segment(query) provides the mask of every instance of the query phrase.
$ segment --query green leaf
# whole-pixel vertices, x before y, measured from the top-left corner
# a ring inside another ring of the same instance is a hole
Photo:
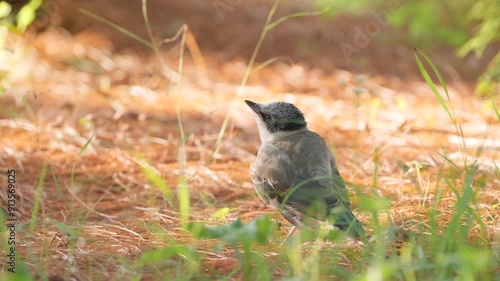
[[[12,8],[10,4],[4,1],[0,2],[0,19],[2,19],[10,15]]]
[[[36,14],[36,10],[41,6],[42,2],[42,0],[31,0],[28,4],[24,5],[19,12],[16,17],[17,23],[17,27],[18,31],[23,32],[24,32],[29,25],[35,20]]]
[[[459,257],[460,255],[461,262],[467,266],[462,268],[462,270],[467,271],[471,273],[483,271],[487,269],[490,261],[491,250],[487,249],[477,249],[470,247],[464,246],[458,251]]]
[[[32,23],[35,18],[35,11],[29,8],[25,7],[23,7],[20,11],[17,17],[17,29],[22,32],[24,32],[28,26]]]
[[[211,218],[222,219],[226,218],[226,217],[233,209],[226,207],[225,207],[218,210],[211,215]]]
[[[271,221],[269,216],[265,215],[257,218],[245,224],[239,219],[235,220],[230,224],[212,227],[208,227],[204,223],[198,222],[192,222],[186,225],[186,229],[192,233],[194,238],[201,239],[218,239],[234,245],[234,244],[243,242],[246,243],[257,243],[262,244],[266,243],[273,232],[274,225]]]
[[[364,197],[358,200],[358,205],[357,203],[358,208],[360,211],[364,211],[372,213],[385,210],[389,210],[392,204],[391,203],[389,199],[382,197],[372,197],[368,198]]]
[[[152,250],[148,251],[144,253],[139,257],[135,263],[135,268],[141,268],[145,266],[150,265],[161,263],[171,259],[174,257],[181,257],[187,261],[189,267],[193,270],[197,269],[200,261],[195,249],[189,246],[173,245],[165,248]]]

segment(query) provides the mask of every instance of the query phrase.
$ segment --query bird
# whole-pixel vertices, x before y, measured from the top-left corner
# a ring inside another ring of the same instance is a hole
[[[326,222],[329,226],[346,232],[349,237],[356,238],[361,238],[366,236],[362,223],[353,214],[348,192],[344,181],[339,172],[335,158],[324,139],[316,133],[308,129],[304,114],[293,104],[279,101],[261,104],[248,100],[244,101],[252,110],[255,118],[261,140],[261,144],[255,160],[251,165],[250,172],[253,185],[258,196],[265,203],[278,210],[284,218],[293,225],[289,235],[297,228],[309,227],[314,229],[320,227],[322,222]]]

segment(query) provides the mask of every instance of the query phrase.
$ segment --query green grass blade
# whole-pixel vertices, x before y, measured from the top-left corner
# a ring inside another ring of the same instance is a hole
[[[52,177],[54,181],[55,186],[60,196],[64,202],[66,206],[68,206],[68,202],[66,198],[61,189],[61,187],[54,170],[52,165],[49,165],[52,176]]]
[[[70,183],[71,181],[71,186],[74,186],[74,180],[76,165],[76,161],[86,149],[94,137],[96,133],[94,132],[91,137],[87,140],[83,147],[82,147],[78,153],[72,168],[71,173],[71,177]]]
[[[56,227],[60,232],[66,235],[67,235],[73,239],[76,237],[77,237],[77,232],[71,227],[66,224],[50,218],[47,218],[46,221],[50,223]]]
[[[238,90],[238,95],[242,95],[244,87],[245,87],[251,72],[251,70],[255,61],[257,55],[261,47],[265,37],[267,33],[267,27],[271,22],[272,18],[275,13],[280,1],[276,0],[273,6],[269,12],[265,23],[265,26],[261,33],[251,57],[248,65],[244,74],[242,81]]]
[[[91,12],[84,9],[79,9],[80,12],[84,14],[111,27],[115,29],[119,32],[130,37],[131,38],[137,41],[146,46],[154,49],[154,44],[153,44],[142,38],[138,35],[110,21]]]
[[[416,58],[417,65],[424,78],[424,79],[433,92],[436,97],[441,105],[445,110],[452,121],[455,123],[455,119],[449,108],[446,103],[443,97],[439,92],[434,84],[427,71],[423,65],[422,62],[418,56],[416,52],[414,52],[415,60]],[[424,56],[424,58],[428,59],[428,57]],[[429,59],[428,62],[430,61]]]
[[[316,16],[324,14],[330,9],[327,7],[321,11],[311,12],[299,12],[287,15],[287,16],[282,17],[271,23],[267,25],[266,24],[265,30],[268,31],[276,27],[287,20],[294,18],[298,18],[312,16]]]
[[[177,189],[177,194],[179,205],[180,220],[182,225],[186,224],[189,220],[190,216],[190,195],[188,182],[186,180],[184,176],[180,176],[178,180],[180,180],[179,181]]]
[[[7,223],[0,223],[0,237],[3,239],[0,239],[0,240],[2,244],[0,245],[2,248],[3,249],[8,249],[9,247],[7,241],[8,243],[8,238],[7,234],[9,233],[6,226]],[[3,211],[1,211],[0,214],[0,220],[3,222],[7,222],[7,220],[5,216]]]
[[[86,149],[94,137],[96,133],[95,131],[89,139],[88,139],[84,145],[80,150],[77,156],[78,157],[80,157],[82,154]]]
[[[166,199],[169,203],[172,203],[173,197],[173,193],[169,186],[168,185],[159,174],[147,161],[147,160],[141,157],[137,157],[136,162],[144,173],[149,181],[151,183],[159,189],[162,194]]]
[[[150,41],[149,45],[154,51],[159,61],[163,71],[167,78],[167,86],[171,82],[174,72],[167,64],[162,56],[161,51],[154,37],[151,27],[147,10],[147,0],[142,0],[142,10],[143,18],[147,31]],[[181,54],[183,51],[184,45],[182,45]],[[179,30],[185,29],[185,25]],[[175,41],[175,35],[173,39]],[[181,61],[183,56],[181,55]]]
[[[262,31],[255,48],[246,70],[238,91],[238,94],[241,95],[245,86],[247,82],[257,55],[260,49],[267,32],[271,30],[280,24],[291,18],[296,18],[321,15],[327,12],[329,8],[327,8],[321,11],[311,12],[300,12],[291,14],[280,18],[273,22],[272,23],[272,19],[279,5],[280,0],[276,0],[273,6],[269,12],[266,21],[264,29]],[[265,68],[266,64],[267,61],[263,63]]]
[[[290,64],[293,65],[293,61],[290,58],[281,56],[279,57],[274,57],[263,62],[253,69],[253,72],[257,72],[271,64],[277,61],[283,60],[287,60],[290,61]]]
[[[32,235],[35,231],[35,230],[37,223],[37,218],[40,206],[41,200],[42,195],[45,182],[46,175],[48,163],[44,161],[42,168],[42,170],[39,177],[37,186],[36,191],[33,209],[32,210],[31,219],[29,229],[29,231]]]
[[[151,27],[147,11],[147,2],[146,0],[142,0],[142,8],[143,20],[144,20],[147,32],[150,39],[151,46],[155,51],[157,54],[158,56],[159,50],[159,49],[155,42],[154,36]],[[159,54],[159,58],[162,58],[161,54],[160,56]]]
[[[417,51],[422,55],[433,70],[445,92],[447,97],[448,101],[450,101],[450,99],[446,85],[442,76],[437,68],[430,58],[421,51],[416,48],[414,50],[414,54],[418,67],[426,82],[431,89],[441,105],[447,113],[455,128],[457,135],[461,137],[460,146],[461,152],[464,158],[464,167],[467,167],[467,163],[468,159],[466,155],[465,147],[465,143],[463,137],[464,136],[462,128],[457,119],[455,115],[446,103],[443,97],[434,84],[428,73],[417,54]]]
[[[17,30],[21,32],[25,32],[28,26],[33,23],[36,17],[36,13],[37,11],[43,3],[43,1],[41,0],[31,0],[21,8],[16,16],[17,26]]]
[[[494,111],[499,122],[500,122],[500,112],[497,105],[496,104],[495,100],[493,95],[491,95],[491,100],[493,107]]]
[[[443,79],[442,76],[437,68],[430,58],[424,53],[420,50],[417,51],[425,58],[425,59],[429,65],[430,65],[438,79],[445,92],[448,99],[449,101],[450,99],[446,84]]]

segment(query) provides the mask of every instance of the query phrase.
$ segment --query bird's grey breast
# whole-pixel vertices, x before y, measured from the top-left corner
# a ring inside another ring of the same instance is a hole
[[[260,148],[256,159],[251,168],[251,176],[257,193],[262,200],[269,204],[270,200],[275,198],[287,190],[291,185],[293,180],[296,176],[292,161],[287,153],[273,144],[263,143]]]

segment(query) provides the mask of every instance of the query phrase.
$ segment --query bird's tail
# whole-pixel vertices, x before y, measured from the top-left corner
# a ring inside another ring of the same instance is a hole
[[[337,215],[334,224],[334,226],[339,228],[340,230],[347,231],[347,232],[350,237],[357,238],[361,238],[366,236],[366,234],[362,225],[360,221],[356,219],[356,217],[350,212],[344,212],[342,213]]]

